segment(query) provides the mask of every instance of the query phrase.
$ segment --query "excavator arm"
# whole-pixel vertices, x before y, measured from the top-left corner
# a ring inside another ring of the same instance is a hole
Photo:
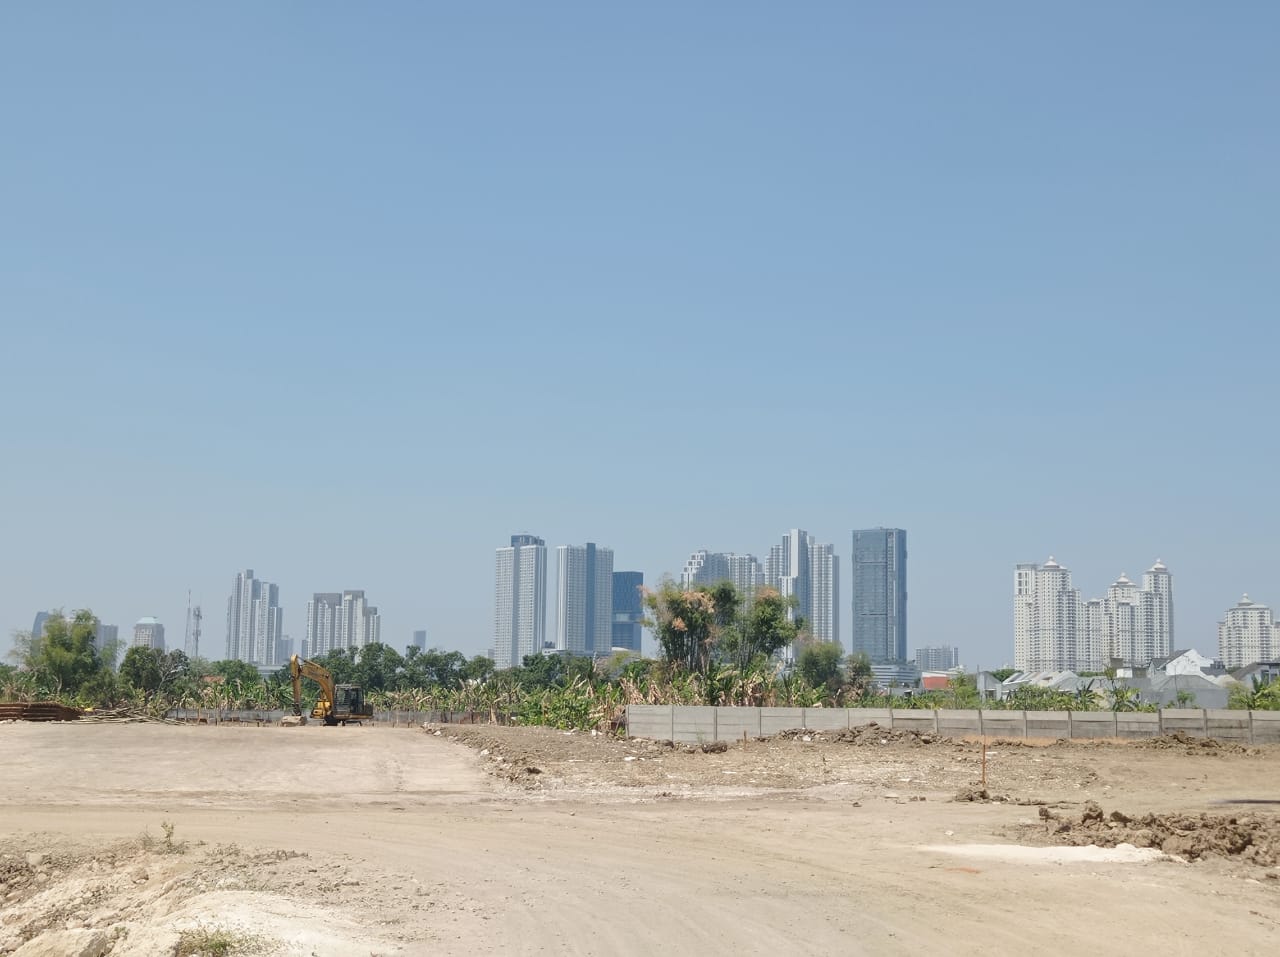
[[[326,718],[332,713],[334,701],[334,683],[332,675],[328,670],[312,661],[293,655],[290,662],[294,705],[294,715],[302,715],[302,701],[301,686],[302,678],[306,677],[316,682],[320,688],[320,692],[316,707],[311,717]]]

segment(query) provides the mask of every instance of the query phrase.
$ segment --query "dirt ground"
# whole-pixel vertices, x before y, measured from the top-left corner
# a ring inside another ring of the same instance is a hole
[[[986,788],[981,787],[983,745],[878,729],[739,742],[719,751],[545,729],[445,726],[426,729],[71,724],[0,724],[0,952],[53,957],[142,957],[226,953],[315,957],[478,953],[557,954],[1002,953],[1129,953],[1158,948],[1163,955],[1270,952],[1280,922],[1280,748],[1245,749],[1169,739],[1141,744],[989,743]]]

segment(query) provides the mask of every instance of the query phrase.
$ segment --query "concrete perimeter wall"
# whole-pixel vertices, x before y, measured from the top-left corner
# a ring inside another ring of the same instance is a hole
[[[1280,743],[1280,712],[1200,709],[1170,709],[1159,712],[1103,712],[802,708],[747,708],[663,705],[629,705],[626,713],[627,736],[688,743],[705,743],[768,736],[787,730],[827,731],[849,729],[873,723],[896,730],[911,730],[957,737],[1079,739],[1102,738],[1138,739],[1180,732],[1192,737],[1208,737],[1240,744]]]

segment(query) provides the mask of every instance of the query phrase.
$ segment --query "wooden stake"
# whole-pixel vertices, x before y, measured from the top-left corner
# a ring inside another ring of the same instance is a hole
[[[981,782],[984,789],[986,788],[987,780],[987,740],[984,735],[982,745],[982,777]]]

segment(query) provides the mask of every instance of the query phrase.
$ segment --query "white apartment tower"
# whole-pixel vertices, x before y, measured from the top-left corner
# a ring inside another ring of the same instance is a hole
[[[808,621],[810,617],[810,568],[809,550],[812,540],[808,533],[799,529],[791,529],[784,536],[780,544],[772,546],[766,564],[766,583],[777,590],[784,597],[795,597],[796,606],[789,615],[793,620],[796,614]]]
[[[576,656],[608,655],[612,646],[613,550],[590,543],[580,546],[558,546],[557,551],[557,620],[556,649]]]
[[[777,589],[782,596],[796,598],[796,608],[789,614],[793,619],[797,615],[803,619],[813,637],[819,640],[839,642],[838,613],[839,591],[839,564],[832,545],[818,543],[804,530],[790,529],[779,544],[771,547],[765,570],[765,583]]]
[[[713,585],[722,581],[730,581],[741,597],[748,601],[765,581],[765,574],[757,558],[750,554],[722,553],[699,550],[692,553],[681,574],[680,582],[682,587],[687,589],[695,585]]]
[[[226,660],[239,660],[258,665],[273,666],[284,664],[277,658],[282,636],[282,610],[279,604],[279,590],[277,585],[255,578],[252,568],[238,573],[233,583],[233,589],[228,601],[226,652]]]
[[[816,640],[839,643],[839,561],[832,544],[811,544],[809,549],[810,569],[810,612],[808,619],[812,635]]]
[[[1015,566],[1014,618],[1015,622],[1015,667],[1024,671],[1072,669],[1084,669],[1090,652],[1081,647],[1083,608],[1079,591],[1072,587],[1071,574],[1051,557],[1043,566],[1025,563]]]
[[[493,659],[497,670],[521,665],[525,656],[541,653],[545,638],[546,598],[546,549],[544,540],[531,535],[513,535],[510,546],[496,549],[494,640]]]
[[[1141,588],[1124,573],[1109,586],[1105,597],[1082,602],[1079,591],[1072,587],[1070,572],[1051,558],[1044,565],[1020,564],[1015,567],[1014,621],[1015,631],[1015,666],[1024,671],[1053,670],[1100,670],[1116,658],[1131,666],[1141,667],[1170,652],[1173,640],[1173,606],[1171,576],[1161,560],[1145,573]]]
[[[306,621],[306,655],[313,657],[322,656],[336,649],[362,648],[381,641],[381,619],[377,607],[368,605],[364,590],[347,590],[337,593],[315,593],[307,605]]]
[[[166,650],[164,634],[164,626],[155,617],[144,617],[135,624],[134,631],[133,647],[147,648],[157,650],[162,652]]]
[[[1259,662],[1274,661],[1280,656],[1280,626],[1274,621],[1271,607],[1254,602],[1245,594],[1237,605],[1227,611],[1224,620],[1218,624],[1219,656],[1226,668],[1235,668]]]

